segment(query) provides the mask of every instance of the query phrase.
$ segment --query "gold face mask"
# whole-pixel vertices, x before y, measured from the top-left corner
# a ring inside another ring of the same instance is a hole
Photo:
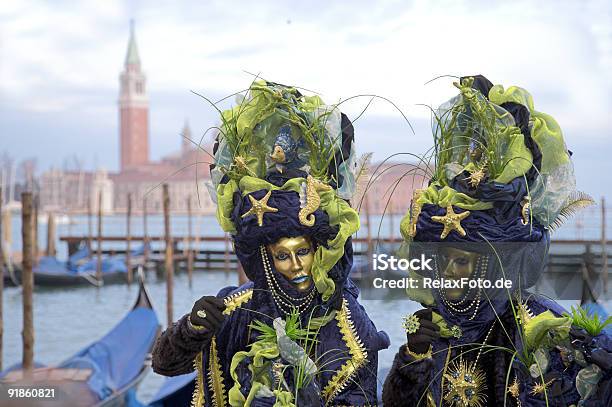
[[[272,254],[275,269],[300,291],[306,291],[312,286],[312,278],[311,269],[314,258],[314,249],[310,239],[305,236],[291,238],[281,238],[276,243],[268,245],[267,248]]]
[[[475,270],[477,265],[479,254],[472,252],[450,247],[445,247],[442,251],[442,262],[441,266],[443,278],[451,280],[459,280],[462,278],[470,278]],[[445,290],[447,298],[454,300],[460,299],[464,295],[468,288],[464,287],[465,288],[449,288]]]

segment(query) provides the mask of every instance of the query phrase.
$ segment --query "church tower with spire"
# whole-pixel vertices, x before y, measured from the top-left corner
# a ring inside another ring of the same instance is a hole
[[[146,77],[141,70],[141,64],[136,43],[133,20],[130,24],[130,36],[123,71],[120,75],[119,110],[120,134],[120,170],[124,171],[130,168],[149,163],[149,139],[148,116],[148,100],[146,92]]]
[[[183,128],[181,132],[181,136],[182,140],[181,145],[181,154],[184,155],[188,154],[190,151],[194,149],[194,143],[188,121],[186,120]]]

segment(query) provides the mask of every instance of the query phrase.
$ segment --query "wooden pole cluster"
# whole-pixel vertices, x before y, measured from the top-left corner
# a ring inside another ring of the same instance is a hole
[[[128,192],[127,201],[127,214],[126,237],[126,257],[127,279],[128,285],[131,285],[133,278],[133,271],[131,265],[131,225],[132,203],[132,194]]]
[[[173,276],[174,272],[173,267],[173,246],[170,228],[170,202],[168,184],[163,184],[163,190],[162,188],[163,198],[164,228],[165,238],[165,265],[167,292],[167,326],[171,326],[173,321]]]
[[[98,281],[99,285],[103,285],[102,268],[102,191],[99,191],[98,196],[98,215],[97,224],[98,228],[97,233],[97,257],[96,278]]]
[[[192,286],[193,262],[194,262],[193,251],[191,246],[192,234],[192,201],[190,195],[187,200],[188,219],[187,245],[186,243],[187,253],[187,262],[188,282],[190,289]]]
[[[608,260],[607,251],[606,222],[606,218],[605,197],[601,197],[601,242],[602,260],[603,282],[603,289],[605,295],[608,291]]]
[[[33,227],[34,223],[33,218],[33,205],[31,192],[24,192],[22,195],[22,245],[23,249],[22,262],[22,285],[23,307],[23,329],[22,333],[23,345],[23,350],[22,363],[24,374],[30,377],[33,367],[34,335],[33,316],[33,286],[34,282],[32,269],[33,265]]]
[[[46,256],[55,257],[57,253],[55,244],[56,234],[56,230],[55,217],[53,212],[48,212],[47,231],[47,237]]]

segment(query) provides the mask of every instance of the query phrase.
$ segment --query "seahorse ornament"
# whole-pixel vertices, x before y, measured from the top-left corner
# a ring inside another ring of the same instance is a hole
[[[328,191],[332,189],[332,187],[316,179],[310,175],[308,175],[306,183],[302,183],[302,191],[300,195],[301,205],[298,217],[301,224],[310,227],[314,225],[315,221],[315,216],[312,214],[319,208],[321,201],[319,192],[324,191]]]

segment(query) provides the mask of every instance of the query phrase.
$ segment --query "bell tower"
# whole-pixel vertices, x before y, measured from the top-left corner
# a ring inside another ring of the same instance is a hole
[[[145,164],[149,161],[148,101],[146,90],[146,77],[141,70],[141,64],[136,43],[133,20],[130,24],[130,36],[123,70],[120,75],[119,109],[120,135],[120,170],[124,171],[129,168]]]

